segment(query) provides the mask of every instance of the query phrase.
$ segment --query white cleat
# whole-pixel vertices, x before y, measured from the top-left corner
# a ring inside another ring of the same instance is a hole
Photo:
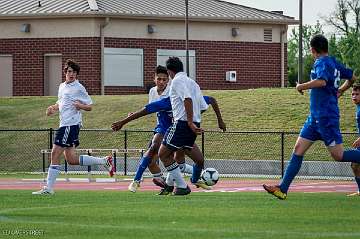
[[[32,191],[32,195],[53,195],[55,194],[54,190],[51,190],[46,187],[48,186],[44,186],[41,190],[33,192]]]
[[[135,193],[140,186],[140,182],[134,181],[133,182],[132,181],[128,187],[128,190],[131,192]]]

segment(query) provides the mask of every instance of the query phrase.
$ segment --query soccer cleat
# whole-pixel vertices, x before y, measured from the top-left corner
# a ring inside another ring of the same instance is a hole
[[[156,177],[152,179],[153,183],[157,186],[163,188],[165,188],[166,185],[165,180],[163,177]]]
[[[187,195],[191,193],[191,190],[188,185],[186,188],[176,188],[172,195],[177,196],[182,196]]]
[[[159,193],[156,195],[168,195],[172,193],[174,189],[174,186],[170,186],[166,184],[165,183],[165,187],[161,189]]]
[[[128,190],[131,192],[135,193],[140,186],[140,182],[136,181],[133,181],[133,183],[132,181],[128,187]]]
[[[197,188],[201,188],[205,190],[211,190],[212,188],[212,187],[207,185],[204,181],[200,180],[199,180],[195,183],[194,184]]]
[[[109,173],[109,176],[112,177],[113,177],[113,176],[115,172],[115,168],[113,162],[112,155],[108,155],[110,156],[105,157],[105,166],[107,169]]]
[[[287,195],[287,194],[282,192],[279,187],[280,186],[274,186],[263,184],[264,189],[269,193],[273,195],[279,199],[284,200],[286,199]]]
[[[53,195],[55,192],[52,190],[48,189],[47,185],[46,187],[45,185],[41,190],[33,192],[32,191],[32,195]]]
[[[359,191],[357,192],[351,193],[347,195],[349,197],[360,196],[360,192]]]

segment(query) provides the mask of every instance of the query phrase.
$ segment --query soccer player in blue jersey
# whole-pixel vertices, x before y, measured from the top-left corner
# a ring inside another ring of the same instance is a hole
[[[352,101],[356,106],[356,120],[358,132],[359,136],[358,137],[354,142],[352,146],[357,149],[360,150],[360,85],[358,84],[353,86],[352,93]],[[347,195],[348,196],[360,196],[360,164],[352,162],[351,165],[355,178],[358,187],[358,191]]]
[[[128,190],[135,193],[140,186],[141,179],[143,174],[147,167],[148,167],[153,176],[153,181],[157,186],[164,187],[165,185],[165,179],[163,179],[161,170],[156,162],[158,158],[157,154],[165,133],[167,129],[170,125],[169,118],[172,118],[172,114],[171,109],[162,111],[157,113],[157,124],[154,130],[154,135],[149,145],[148,149],[145,153],[141,159],[134,178],[128,187]],[[149,94],[149,104],[160,99],[167,98],[169,95],[169,78],[167,70],[164,66],[158,65],[155,70],[155,76],[154,80],[155,86],[150,89]],[[112,124],[112,129],[115,131],[121,129],[124,124],[128,122],[137,117],[143,116],[144,114],[137,112],[131,114],[125,119],[123,121],[119,121]]]
[[[162,122],[161,124],[165,129],[169,128],[172,123],[172,115],[171,111],[172,109],[170,99],[168,96],[167,98],[163,98],[148,104],[142,109],[130,115],[124,119],[113,123],[112,128],[115,131],[119,130],[126,124],[131,121],[152,113],[157,113],[158,117],[158,122]],[[208,96],[203,96],[206,103],[211,105],[215,112],[218,120],[218,125],[221,130],[226,131],[226,126],[222,118],[221,113],[219,107],[215,98]],[[179,151],[174,155],[175,159],[179,165],[180,171],[184,173],[192,174],[193,167],[185,163],[185,157],[183,151]],[[200,150],[196,144],[194,144],[194,148],[187,154],[195,163],[199,164],[203,164],[203,157]],[[212,188],[206,185],[198,179],[193,179],[196,186],[206,189]],[[141,179],[142,174],[144,171],[139,172],[139,167],[136,175]],[[156,163],[156,158],[154,158],[148,165]],[[147,164],[142,163],[141,168],[146,168]],[[154,167],[149,167],[150,172],[153,173]],[[129,190],[136,193],[136,190],[131,190],[129,185]],[[140,179],[138,182],[140,186]]]
[[[328,40],[322,35],[315,35],[311,40],[310,44],[312,54],[315,60],[311,73],[311,81],[297,85],[296,90],[303,95],[303,90],[310,90],[310,113],[303,127],[297,140],[283,179],[279,185],[263,185],[264,189],[269,193],[282,200],[286,199],[288,190],[291,183],[300,169],[303,159],[305,153],[312,145],[315,141],[319,140],[323,141],[334,160],[341,162],[351,162],[360,163],[360,151],[352,149],[344,151],[342,137],[340,132],[339,121],[338,94],[340,79],[346,79],[345,84],[349,86],[355,79],[352,70],[346,68],[334,58],[328,55]]]

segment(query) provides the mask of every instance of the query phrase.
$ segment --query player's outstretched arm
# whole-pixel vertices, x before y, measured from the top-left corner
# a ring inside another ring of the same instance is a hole
[[[148,114],[149,114],[145,107],[143,109],[131,114],[130,114],[125,118],[121,120],[117,121],[113,123],[112,123],[111,127],[113,131],[117,131],[121,129],[125,124],[129,123],[129,122],[144,116]]]
[[[215,98],[210,96],[208,96],[210,105],[211,105],[216,115],[218,122],[218,127],[225,132],[226,130],[226,125],[223,120],[219,106]]]

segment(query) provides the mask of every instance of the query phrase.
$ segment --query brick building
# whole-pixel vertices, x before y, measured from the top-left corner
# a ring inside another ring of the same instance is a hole
[[[101,0],[0,0],[0,96],[45,95],[56,95],[58,85],[64,78],[62,66],[66,59],[71,58],[79,62],[81,67],[79,79],[86,87],[90,94],[120,94],[145,93],[152,84],[155,66],[164,63],[169,56],[178,56],[185,61],[185,26],[184,22],[185,0],[115,0],[111,1]],[[203,89],[241,89],[263,87],[281,87],[287,80],[287,25],[299,23],[294,18],[286,16],[279,12],[270,12],[217,0],[189,0],[189,34],[190,76],[196,80]]]

